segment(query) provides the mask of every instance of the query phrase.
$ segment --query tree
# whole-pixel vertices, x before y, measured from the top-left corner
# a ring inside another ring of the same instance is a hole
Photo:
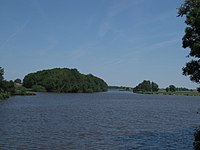
[[[16,94],[16,88],[14,82],[12,80],[8,81],[4,80],[4,76],[3,78],[4,73],[4,69],[1,67],[0,68],[0,99],[5,99],[9,97],[9,95],[12,95]]]
[[[133,87],[133,92],[154,92],[159,90],[159,88],[157,84],[153,82],[146,80],[143,81],[143,82],[139,84],[134,88]]]
[[[21,84],[21,79],[17,78],[14,82],[20,84]]]
[[[196,59],[189,61],[191,62],[186,63],[186,65],[183,69],[183,75],[189,76],[191,80],[192,81],[198,83],[196,84],[200,84],[200,41],[200,0],[185,0],[185,3],[179,8],[178,15],[182,17],[185,16],[186,18],[185,22],[187,26],[185,29],[185,34],[183,38],[182,39],[182,44],[183,48],[189,48],[190,50],[189,56],[193,57]],[[199,88],[198,91],[200,91]]]
[[[4,70],[1,66],[0,68],[0,80],[1,82],[4,78],[3,79],[4,71]]]
[[[15,88],[14,83],[11,79],[10,81],[3,80],[2,89],[3,87],[3,92],[9,92],[11,95],[15,93]]]
[[[170,85],[169,87],[169,91],[174,92],[176,91],[176,87],[174,85]]]
[[[152,91],[156,92],[157,90],[158,92],[159,88],[158,84],[157,84],[153,82],[152,83]]]
[[[4,71],[4,70],[1,66],[0,69],[0,94],[3,90],[3,81],[4,77],[3,79]]]

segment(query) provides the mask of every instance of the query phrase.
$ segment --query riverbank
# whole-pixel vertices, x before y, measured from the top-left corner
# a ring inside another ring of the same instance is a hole
[[[11,95],[8,93],[0,93],[0,101],[6,100],[7,99],[12,96],[33,96],[37,94],[33,92],[27,92],[25,93],[16,93]]]
[[[194,91],[183,91],[169,92],[163,91],[159,91],[157,92],[136,92],[139,94],[153,94],[166,95],[170,95],[185,96],[200,96],[200,92]]]
[[[23,87],[17,87],[16,89],[15,87],[15,92],[12,93],[12,94],[8,92],[4,92],[0,93],[0,101],[7,99],[11,96],[19,96],[17,95],[22,96],[31,96],[36,95],[36,93],[31,91],[27,91],[27,89]]]
[[[7,97],[8,99],[10,95],[7,93],[0,93],[0,101],[3,100],[7,99]]]

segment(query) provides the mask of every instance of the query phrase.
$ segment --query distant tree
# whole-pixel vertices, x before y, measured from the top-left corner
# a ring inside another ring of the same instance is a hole
[[[22,80],[18,78],[13,82],[20,84],[23,83],[20,81]]]
[[[3,78],[4,73],[4,70],[1,66],[0,69],[0,93],[3,92],[3,82],[4,76]]]
[[[167,87],[166,90],[166,92],[169,92],[169,87]]]
[[[146,91],[144,92],[148,91],[151,91],[151,82],[146,80],[144,80],[144,81],[136,86],[133,90],[136,91]]]
[[[170,85],[169,87],[169,91],[174,92],[176,91],[176,87],[174,85]]]
[[[4,70],[1,66],[0,68],[0,80],[1,82],[4,78],[3,79],[4,71]]]
[[[3,78],[4,72],[4,70],[1,66],[0,69],[0,99],[8,98],[10,94],[11,95],[15,93],[15,89],[14,82],[12,81],[8,81],[4,80],[4,76]],[[3,98],[1,93],[4,93],[2,94],[7,96]]]
[[[134,88],[133,87],[133,92],[141,92],[139,91],[144,92],[152,92],[153,91],[154,92],[159,90],[159,86],[154,82],[152,82],[148,80],[144,80],[143,82],[139,84]]]
[[[189,56],[195,57],[195,60],[192,60],[186,64],[186,65],[183,69],[183,75],[190,76],[190,79],[195,82],[199,84],[200,84],[200,41],[200,0],[185,0],[184,4],[179,8],[178,15],[182,17],[185,16],[186,18],[185,22],[187,26],[185,30],[185,34],[183,38],[182,39],[182,44],[183,48],[190,48],[190,51]],[[199,92],[200,90],[200,89],[198,90]]]
[[[3,80],[2,83],[2,88],[3,92],[9,92],[10,94],[14,94],[15,92],[14,82],[10,80],[10,81]]]
[[[192,90],[184,87],[181,87],[177,88],[176,86],[176,91],[187,91]]]
[[[157,84],[153,82],[152,83],[152,91],[156,92],[157,90],[158,92],[159,88],[158,84]]]

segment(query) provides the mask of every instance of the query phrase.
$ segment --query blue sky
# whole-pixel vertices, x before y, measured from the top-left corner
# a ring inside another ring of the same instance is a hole
[[[171,84],[181,87],[196,88],[196,84],[191,82],[188,77],[183,76],[181,69],[190,58],[186,58],[188,51],[182,48],[181,40],[184,33],[185,24],[184,23],[184,18],[177,18],[177,9],[183,2],[183,0],[109,0],[0,0],[0,64],[5,70],[5,78],[8,80],[19,78],[23,79],[26,74],[44,69],[59,67],[76,68],[82,73],[88,74],[91,73],[104,79],[110,85],[135,86],[144,80],[151,80],[157,83],[162,87],[166,87]]]

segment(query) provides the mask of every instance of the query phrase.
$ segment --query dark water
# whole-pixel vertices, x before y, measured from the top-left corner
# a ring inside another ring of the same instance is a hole
[[[166,150],[188,150],[193,149],[194,131],[200,124],[200,116],[196,112],[200,106],[200,97],[169,96],[153,95],[140,95],[127,92],[111,92],[92,94],[52,94],[38,93],[37,96],[26,96],[28,97],[19,96],[13,97],[6,101],[0,102],[0,149],[71,149],[86,150],[90,149],[95,150],[109,149],[124,150]]]

